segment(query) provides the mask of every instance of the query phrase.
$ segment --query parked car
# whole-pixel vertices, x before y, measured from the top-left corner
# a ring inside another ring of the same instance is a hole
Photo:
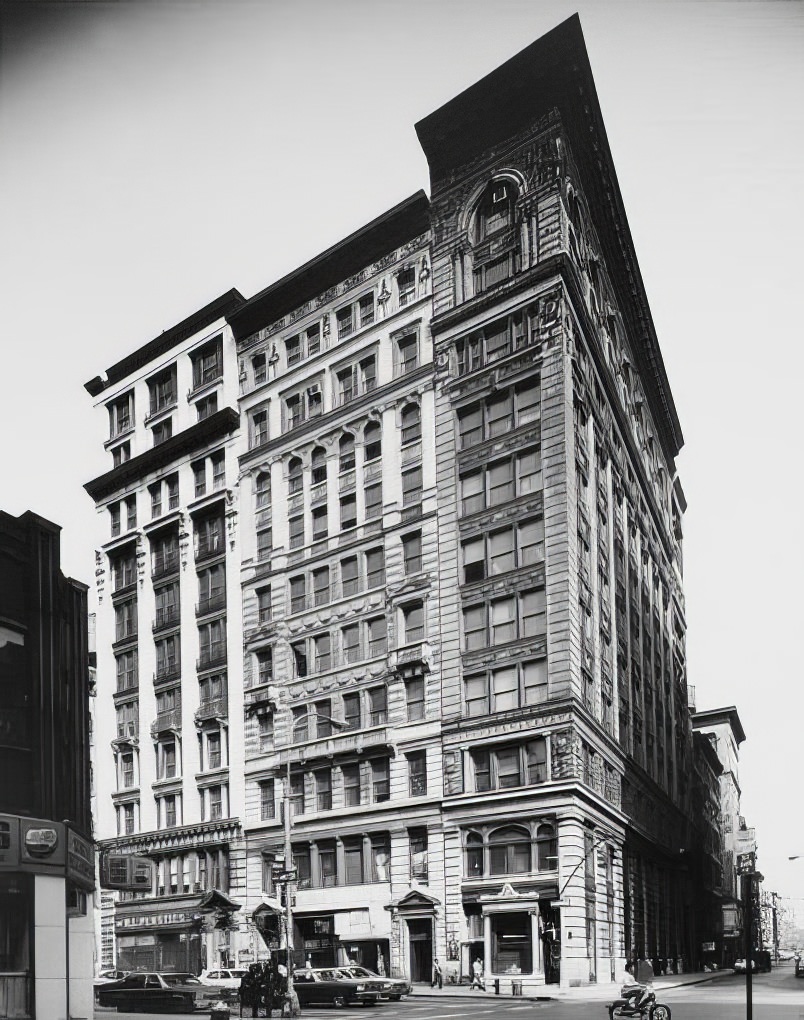
[[[204,970],[198,976],[202,984],[232,990],[239,990],[241,982],[243,976],[249,972],[245,969],[230,969]]]
[[[380,982],[382,986],[381,998],[387,998],[398,1002],[404,996],[412,993],[411,983],[406,979],[383,976],[369,970],[361,966],[348,966],[339,968],[346,976],[358,980],[368,980],[374,982]]]
[[[127,976],[129,972],[115,969],[103,970],[95,980],[95,984],[103,984],[120,980]]]
[[[355,979],[346,976],[340,968],[323,969],[305,968],[294,971],[293,978],[294,986],[300,1005],[315,1003],[330,1003],[337,1007],[358,1003],[377,1003],[382,993],[382,979]]]
[[[795,959],[795,977],[804,977],[804,957],[798,956]]]
[[[196,1009],[210,1009],[221,1001],[221,990],[204,985],[194,976],[188,973],[162,973],[144,972],[130,974],[121,980],[101,985],[96,990],[97,1001],[100,1006],[116,1007],[119,1012],[191,1012]]]
[[[734,973],[745,973],[747,969],[746,960],[741,958],[741,959],[736,960],[733,966]],[[756,970],[756,963],[753,959],[751,962],[752,966],[751,967],[752,971]]]

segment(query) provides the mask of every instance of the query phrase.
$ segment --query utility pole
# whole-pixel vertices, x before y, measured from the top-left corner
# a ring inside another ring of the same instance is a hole
[[[293,1017],[299,1016],[300,1010],[298,997],[294,987],[293,972],[294,972],[293,955],[293,903],[295,892],[295,882],[293,867],[291,830],[291,763],[288,758],[283,795],[285,872],[288,876],[285,885],[286,954],[287,977],[286,1014]]]
[[[742,874],[743,890],[743,912],[744,946],[746,969],[746,1020],[752,1020],[753,1014],[752,991],[752,941],[753,919],[752,886],[753,873]]]

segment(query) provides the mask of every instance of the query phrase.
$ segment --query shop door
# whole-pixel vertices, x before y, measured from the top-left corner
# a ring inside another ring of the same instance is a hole
[[[432,979],[433,952],[432,947],[432,923],[430,919],[411,919],[407,921],[409,938],[410,952],[409,968],[412,982],[425,982],[430,983]]]

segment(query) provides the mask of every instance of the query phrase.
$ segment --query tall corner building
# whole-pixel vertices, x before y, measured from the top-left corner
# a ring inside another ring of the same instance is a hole
[[[161,862],[155,895],[116,905],[118,936],[130,925],[144,933],[165,912],[193,917],[201,961],[244,964],[266,954],[253,915],[280,905],[271,867],[283,861],[282,799],[289,793],[296,892],[294,943],[298,963],[329,965],[351,959],[426,982],[438,957],[448,979],[465,977],[479,958],[487,980],[532,987],[615,980],[634,954],[690,960],[697,935],[690,870],[692,741],[686,686],[681,550],[684,497],[674,469],[682,438],[630,236],[578,20],[574,16],[417,125],[431,174],[431,197],[419,192],[249,300],[238,299],[151,359],[138,353],[93,388],[111,423],[110,453],[129,440],[131,457],[88,486],[109,530],[99,553],[98,672],[105,697],[117,785],[107,798],[100,832]],[[193,420],[193,387],[176,389],[170,457],[159,452],[148,388],[175,361],[180,377],[218,335],[224,374],[213,432]],[[238,931],[205,931],[192,899],[215,887],[242,907]],[[225,671],[204,670],[208,623],[227,636]],[[204,558],[220,521],[220,585],[210,587]],[[175,656],[164,658],[160,611],[174,606]],[[150,520],[159,483],[171,507]],[[203,704],[223,698],[225,713],[204,719]],[[207,464],[205,493],[193,489],[201,461]],[[179,563],[172,577],[157,573],[171,553]]]

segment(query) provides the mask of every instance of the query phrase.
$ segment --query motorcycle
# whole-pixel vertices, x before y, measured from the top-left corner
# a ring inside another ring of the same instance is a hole
[[[626,1020],[626,1018],[636,1018],[636,1020],[671,1020],[671,1010],[667,1005],[657,1002],[655,993],[652,988],[647,989],[640,985],[626,985],[620,990],[621,997],[608,1007],[610,1020]]]

